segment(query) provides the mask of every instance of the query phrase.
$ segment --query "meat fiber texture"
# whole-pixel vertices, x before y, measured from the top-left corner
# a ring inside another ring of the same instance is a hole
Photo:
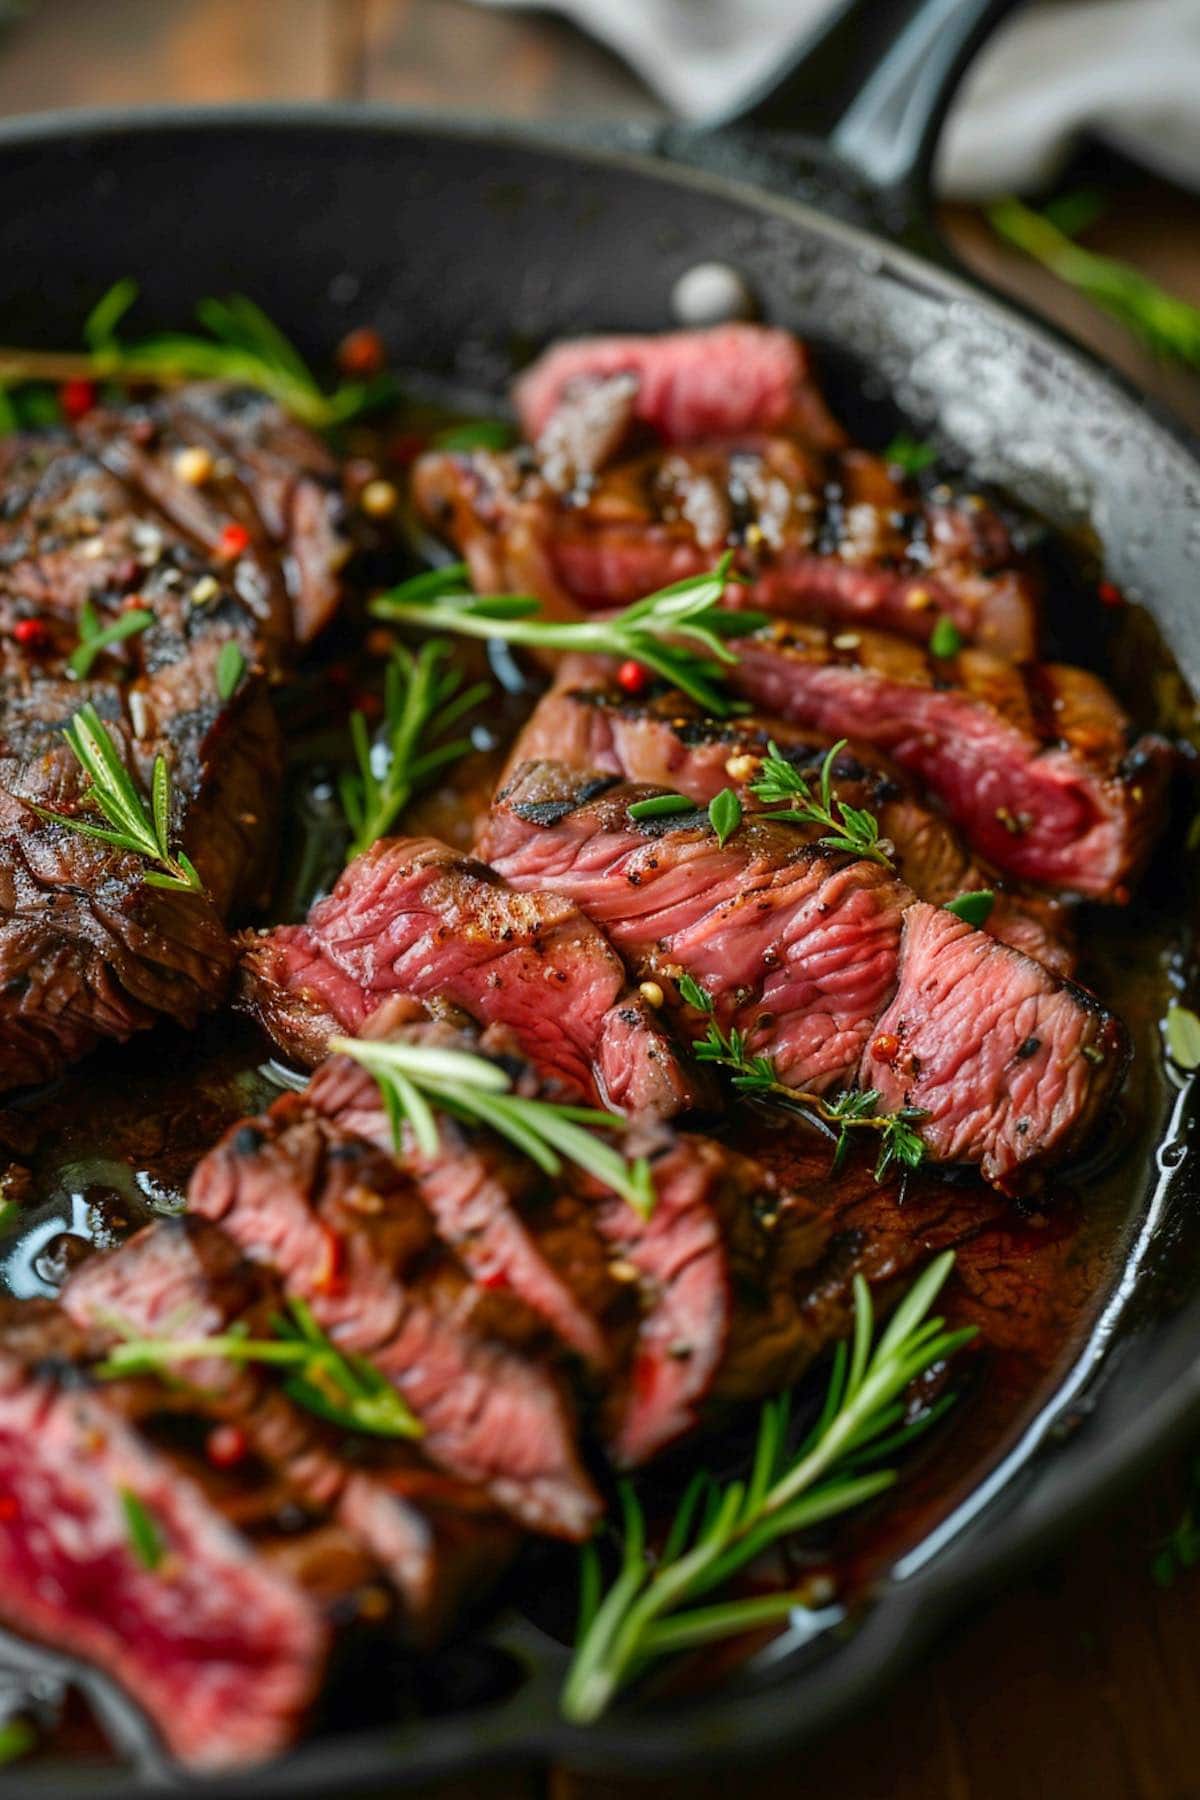
[[[1064,1157],[1084,1136],[1122,1076],[1127,1055],[1123,1028],[1093,997],[947,912],[919,900],[887,867],[797,843],[789,828],[749,817],[722,849],[705,816],[633,821],[628,806],[655,790],[612,782],[597,796],[597,780],[546,762],[525,766],[498,798],[482,848],[512,886],[552,887],[570,897],[600,923],[636,974],[660,981],[683,1028],[698,1036],[702,1023],[678,998],[677,979],[686,971],[710,994],[719,1023],[746,1032],[749,1050],[772,1057],[780,1080],[819,1093],[855,1086],[879,1091],[881,1108],[920,1107],[927,1151],[937,1161],[975,1163],[994,1184],[1015,1189],[1036,1165]]]
[[[388,995],[441,999],[464,1009],[481,1025],[503,1025],[542,1076],[565,1096],[627,1112],[672,1116],[704,1098],[704,1084],[684,1065],[665,1025],[628,982],[623,966],[596,926],[571,903],[552,893],[515,893],[483,865],[428,839],[382,839],[347,867],[329,896],[314,906],[305,925],[281,927],[243,940],[243,980],[248,1003],[285,1049],[311,1064],[334,1028],[352,1034]]]

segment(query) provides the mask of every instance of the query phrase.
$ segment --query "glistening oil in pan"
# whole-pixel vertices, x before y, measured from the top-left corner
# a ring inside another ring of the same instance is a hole
[[[846,1327],[849,1274],[861,1266],[880,1287],[901,1286],[929,1250],[953,1245],[959,1260],[944,1302],[951,1318],[978,1326],[977,1343],[955,1374],[959,1403],[910,1460],[898,1491],[760,1572],[762,1580],[812,1578],[813,1627],[822,1631],[852,1612],[886,1571],[913,1566],[971,1518],[981,1496],[1081,1414],[1097,1354],[1132,1306],[1157,1304],[1196,1236],[1193,1222],[1165,1210],[1147,1232],[1145,1168],[1169,1130],[1179,1091],[1163,1062],[1159,1021],[1187,978],[1191,894],[1182,847],[1193,803],[1181,790],[1165,843],[1132,907],[1082,911],[1083,979],[1130,1024],[1136,1057],[1117,1110],[1083,1164],[1016,1205],[975,1183],[926,1177],[876,1188],[868,1166],[852,1161],[844,1180],[829,1180],[827,1145],[800,1127],[745,1118],[738,1139],[772,1164],[806,1211],[810,1258],[799,1277],[816,1333],[828,1339]],[[189,1169],[227,1125],[269,1103],[278,1090],[261,1070],[269,1052],[252,1025],[222,1012],[190,1035],[167,1028],[122,1048],[101,1050],[55,1089],[5,1107],[0,1119],[10,1212],[0,1242],[0,1277],[11,1294],[52,1294],[77,1258],[182,1205]],[[336,878],[346,844],[334,787],[345,715],[375,689],[387,642],[367,639],[352,611],[342,639],[283,696],[294,760],[284,871],[270,917],[295,917]],[[1087,551],[1042,538],[1053,570],[1051,629],[1064,654],[1100,663],[1142,726],[1158,724],[1189,739],[1191,702],[1141,610],[1099,598]],[[527,693],[508,694],[488,722],[490,735],[405,821],[465,848],[511,737],[537,690],[534,675]],[[370,1701],[378,1716],[478,1705],[501,1696],[519,1676],[479,1638],[479,1657],[460,1659],[459,1679],[409,1681],[404,1669]],[[569,1634],[577,1586],[574,1553],[537,1546],[505,1592],[559,1638]],[[735,1473],[746,1444],[745,1422],[732,1418],[721,1432],[690,1445],[642,1479],[649,1506],[661,1514],[698,1460]],[[820,1642],[783,1639],[766,1652],[752,1642],[694,1665],[688,1680],[728,1679],[738,1656],[756,1657],[819,1654]],[[410,571],[418,544],[385,542],[381,535],[363,550],[362,578],[370,584]],[[1133,1255],[1150,1278],[1127,1295]],[[815,1399],[823,1376],[818,1366],[805,1389]]]

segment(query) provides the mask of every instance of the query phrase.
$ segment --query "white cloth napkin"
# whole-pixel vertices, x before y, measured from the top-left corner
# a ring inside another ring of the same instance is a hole
[[[1161,173],[1200,190],[1200,0],[1046,0],[1011,17],[982,51],[955,103],[939,154],[938,186],[948,196],[977,200],[1050,182],[1084,131],[1095,133]],[[551,0],[554,7],[623,56],[670,107],[687,119],[702,119],[735,104],[761,81],[822,16],[830,0]],[[482,0],[494,6],[527,5],[530,0]]]

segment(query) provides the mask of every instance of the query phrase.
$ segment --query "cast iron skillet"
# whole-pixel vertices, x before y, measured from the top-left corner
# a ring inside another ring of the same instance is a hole
[[[767,315],[825,346],[837,403],[851,413],[863,378],[947,450],[1066,530],[1089,524],[1111,577],[1151,611],[1193,689],[1200,684],[1200,466],[1193,448],[1099,367],[956,274],[936,244],[922,204],[935,137],[957,75],[1004,0],[847,0],[781,79],[717,134],[673,128],[602,142],[368,110],[249,109],[60,117],[19,122],[0,131],[0,335],[9,341],[74,343],[85,308],[120,274],[138,275],[151,323],[178,324],[202,293],[248,291],[317,358],[357,323],[380,327],[399,365],[430,370],[468,388],[500,392],[511,368],[546,338],[587,329],[652,330],[671,324],[673,286],[692,264],[718,259],[739,269]],[[389,1790],[507,1761],[555,1756],[603,1772],[653,1773],[780,1749],[845,1714],[926,1644],[951,1614],[1115,1493],[1200,1416],[1200,1288],[1187,1238],[1200,1190],[1187,1142],[1192,1120],[1187,1093],[1162,1088],[1129,1177],[1131,1229],[1095,1328],[1049,1402],[951,1522],[883,1581],[854,1632],[795,1647],[756,1674],[691,1704],[624,1705],[586,1733],[560,1723],[553,1704],[562,1662],[523,1625],[504,1639],[533,1668],[506,1701],[366,1737],[320,1740],[283,1766],[188,1791],[262,1796]],[[23,1768],[22,1792],[113,1793],[129,1776],[56,1765]],[[856,377],[838,388],[838,351],[855,358]]]

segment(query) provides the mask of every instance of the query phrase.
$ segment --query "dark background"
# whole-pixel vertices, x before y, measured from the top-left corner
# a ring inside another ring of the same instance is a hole
[[[486,1792],[489,1800],[529,1800],[546,1793],[559,1800],[725,1800],[733,1786],[759,1797],[807,1794],[858,1800],[1180,1800],[1200,1793],[1200,1572],[1184,1574],[1166,1591],[1152,1581],[1149,1561],[1183,1506],[1187,1470],[1176,1465],[1153,1473],[1118,1514],[1102,1519],[1005,1594],[990,1597],[905,1682],[850,1727],[762,1771],[742,1767],[683,1782],[596,1782],[562,1770],[507,1773],[438,1790],[448,1800]],[[540,13],[479,11],[462,0],[39,0],[0,35],[0,115],[71,106],[256,99],[360,99],[533,118],[659,117],[659,103],[619,62],[564,23]],[[1086,241],[1131,261],[1169,288],[1200,305],[1200,201],[1093,149],[1069,175],[1104,188],[1110,209]],[[973,266],[1070,330],[1200,430],[1200,377],[1154,363],[1119,327],[995,240],[973,208],[943,210],[943,226]]]

